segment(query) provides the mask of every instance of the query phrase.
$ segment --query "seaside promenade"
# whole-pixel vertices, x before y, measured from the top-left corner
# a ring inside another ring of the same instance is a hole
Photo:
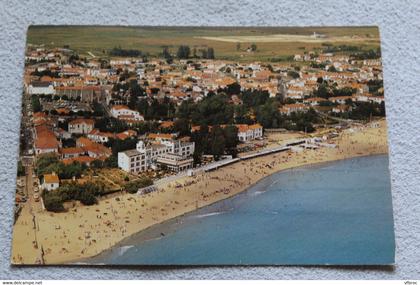
[[[209,172],[234,163],[244,160],[251,159],[256,157],[263,156],[279,152],[290,150],[292,145],[304,144],[305,140],[300,139],[296,140],[290,142],[286,144],[275,147],[263,149],[249,154],[241,155],[236,158],[228,157],[221,160],[212,162],[208,164],[201,166],[185,171],[180,172],[175,175],[169,176],[155,181],[154,185],[157,186],[165,184],[177,180],[177,179],[189,176],[203,172]]]
[[[212,171],[202,171],[194,176],[189,176],[185,173],[159,180],[156,187],[157,191],[142,195],[125,193],[100,200],[97,204],[90,206],[76,205],[67,212],[63,213],[53,213],[45,211],[37,213],[38,227],[44,229],[37,233],[37,240],[44,251],[44,258],[45,264],[57,264],[77,262],[82,259],[94,256],[116,245],[121,241],[133,234],[155,225],[235,195],[247,189],[266,176],[283,170],[311,164],[340,160],[353,157],[388,153],[386,134],[386,122],[382,120],[379,127],[364,126],[353,130],[349,129],[341,131],[338,136],[326,142],[337,146],[333,147],[320,147],[316,149],[308,149],[297,146],[292,147],[301,149],[296,152],[291,150],[281,151],[286,145],[275,146],[270,155],[265,155],[272,151],[256,151],[252,158],[237,160],[232,164],[232,160],[220,161],[211,165]],[[19,218],[14,228],[14,233],[26,238],[13,240],[12,260],[13,264],[35,264],[40,252],[32,247],[32,238],[26,233],[31,232],[31,224]]]

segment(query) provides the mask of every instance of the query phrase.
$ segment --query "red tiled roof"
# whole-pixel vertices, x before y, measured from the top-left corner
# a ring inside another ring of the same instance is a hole
[[[84,123],[90,125],[94,125],[95,121],[93,119],[77,118],[79,119],[75,119],[69,122],[69,125],[80,124]]]
[[[150,133],[148,136],[149,139],[173,139],[174,137],[174,135],[172,134],[165,134],[161,133],[163,134]]]
[[[61,154],[69,154],[82,153],[84,152],[83,148],[79,147],[70,147],[68,148],[62,148],[60,151]]]
[[[50,184],[53,183],[59,183],[59,177],[54,173],[50,174],[44,174],[43,177],[44,183]]]
[[[48,127],[44,125],[40,125],[40,126],[35,127],[36,135],[35,144],[35,148],[40,149],[54,149],[58,148],[59,144],[58,140],[56,139],[55,135]]]
[[[108,156],[112,153],[110,149],[101,144],[95,142],[89,139],[84,137],[79,137],[81,138],[77,139],[76,144],[77,146],[83,148],[85,151],[97,154],[99,156]]]
[[[112,109],[118,110],[122,110],[126,109],[129,110],[131,109],[127,106],[123,105],[116,105],[112,106]]]
[[[63,159],[62,161],[65,165],[72,164],[74,162],[85,163],[89,163],[95,160],[96,159],[88,156],[79,156],[79,157]]]
[[[59,86],[54,88],[59,91],[63,90],[79,90],[83,91],[85,90],[96,91],[100,91],[101,86]]]
[[[162,121],[164,122],[160,123],[160,127],[163,128],[169,128],[174,126],[174,122],[172,121]]]

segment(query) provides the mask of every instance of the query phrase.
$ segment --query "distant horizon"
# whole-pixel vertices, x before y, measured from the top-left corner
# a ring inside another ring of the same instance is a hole
[[[34,25],[28,27],[27,45],[43,45],[49,47],[61,47],[66,46],[82,55],[88,55],[92,53],[100,57],[107,57],[107,51],[115,47],[120,47],[126,49],[136,49],[148,54],[153,57],[159,57],[163,47],[167,45],[173,53],[175,47],[183,44],[198,48],[211,47],[215,50],[216,59],[246,61],[286,61],[288,57],[306,50],[321,49],[323,45],[331,43],[333,46],[346,45],[358,46],[362,49],[380,48],[379,33],[379,28],[375,26],[331,27],[257,27],[251,26],[247,27],[223,26],[216,27],[202,26],[112,26],[46,25]],[[258,52],[249,54],[235,48],[238,43],[242,45],[242,49],[254,43],[258,45]],[[327,37],[315,38],[311,36],[315,33]],[[298,39],[294,36],[303,36]]]

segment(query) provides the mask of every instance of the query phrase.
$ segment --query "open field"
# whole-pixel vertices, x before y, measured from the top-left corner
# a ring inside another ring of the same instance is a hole
[[[125,49],[137,49],[152,56],[157,56],[161,53],[164,46],[168,46],[171,52],[175,54],[179,45],[187,45],[198,50],[205,47],[213,47],[217,59],[244,61],[253,60],[268,61],[285,57],[306,51],[322,48],[322,43],[330,43],[334,45],[340,45],[345,44],[359,46],[367,49],[379,47],[379,30],[375,27],[285,27],[281,28],[269,27],[247,27],[243,28],[231,27],[208,28],[202,27],[152,27],[78,26],[33,26],[28,29],[27,44],[43,44],[48,47],[61,47],[68,46],[85,56],[93,56],[89,53],[99,57],[107,57],[110,49],[120,46]],[[247,53],[246,50],[254,41],[257,45],[257,52]],[[325,38],[318,39],[310,37],[314,32],[325,35]],[[238,41],[242,46],[237,50]]]
[[[351,43],[360,41],[367,42],[365,41],[374,42],[380,40],[376,38],[357,37],[341,36],[330,37],[324,38],[316,37],[309,35],[299,35],[277,34],[272,35],[256,36],[230,36],[208,37],[196,37],[207,40],[227,42],[242,43],[251,43],[249,42],[260,43],[272,42],[279,43],[289,42],[312,43],[322,43],[327,41],[331,43],[338,42],[347,42]]]

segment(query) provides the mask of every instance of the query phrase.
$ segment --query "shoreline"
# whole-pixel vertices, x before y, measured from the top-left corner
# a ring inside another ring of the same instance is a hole
[[[202,209],[246,191],[265,178],[281,171],[307,166],[365,156],[387,154],[388,150],[386,136],[386,122],[382,119],[380,128],[376,128],[364,126],[359,130],[352,132],[343,131],[333,142],[337,144],[337,148],[327,148],[323,147],[316,150],[304,150],[296,152],[283,152],[254,158],[244,161],[240,161],[208,173],[200,174],[195,177],[185,177],[178,179],[175,183],[183,185],[180,190],[170,182],[159,187],[159,191],[142,196],[138,196],[134,194],[125,194],[118,196],[121,200],[115,201],[115,197],[102,200],[95,206],[80,206],[67,212],[69,219],[63,214],[39,213],[39,223],[41,228],[49,227],[53,228],[55,224],[59,224],[62,235],[53,229],[46,229],[38,234],[45,252],[46,264],[79,264],[80,261],[95,257],[115,247],[134,235],[151,228]],[[95,220],[95,213],[109,216],[110,211],[114,216],[110,225],[104,225],[101,219]],[[17,240],[15,235],[13,255],[22,241]],[[137,223],[133,221],[136,213],[140,216]],[[26,265],[34,262],[24,260]],[[142,209],[140,209],[137,200],[140,200]],[[70,250],[64,247],[66,241]],[[118,220],[125,220],[114,224]]]
[[[179,229],[179,223],[176,219],[183,219],[187,222],[190,219],[215,213],[223,213],[231,210],[223,211],[219,208],[217,208],[218,204],[228,200],[240,198],[241,195],[246,195],[250,193],[256,193],[253,191],[263,192],[267,191],[267,188],[272,184],[263,185],[261,189],[254,189],[255,186],[264,180],[281,173],[295,169],[301,169],[319,167],[341,161],[374,156],[385,156],[389,153],[378,153],[351,157],[328,161],[318,162],[293,167],[280,170],[262,178],[256,182],[250,185],[242,191],[234,195],[207,205],[197,209],[172,218],[153,225],[129,236],[118,242],[111,247],[93,256],[72,261],[69,261],[68,264],[77,265],[108,265],[111,263],[97,262],[88,262],[94,260],[100,256],[106,256],[112,254],[113,251],[127,247],[133,247],[146,242],[160,238],[160,233],[164,233],[160,229],[167,226],[169,227],[164,234],[171,233]],[[130,240],[136,240],[136,244],[129,244]],[[146,235],[143,237],[140,235]]]

